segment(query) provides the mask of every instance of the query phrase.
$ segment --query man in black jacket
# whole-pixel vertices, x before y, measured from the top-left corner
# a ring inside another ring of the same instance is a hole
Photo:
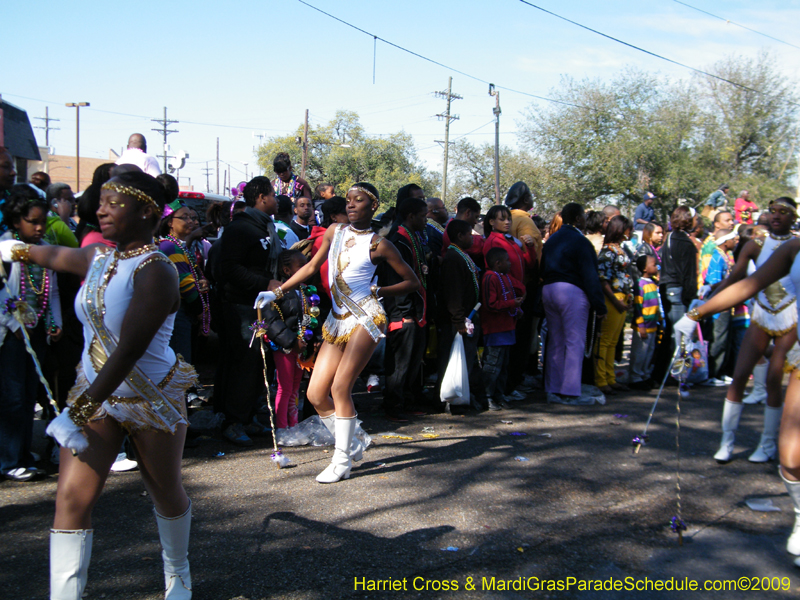
[[[258,317],[253,305],[259,292],[268,289],[271,281],[278,279],[278,257],[283,248],[272,218],[277,209],[274,191],[268,178],[259,176],[248,182],[243,194],[247,209],[236,214],[224,231],[220,241],[219,272],[218,285],[222,289],[223,311],[223,336],[221,389],[215,389],[215,410],[226,415],[223,434],[229,441],[242,446],[253,445],[250,435],[266,435],[269,431],[255,419],[258,399],[264,389],[262,358],[258,344],[249,345],[253,334],[249,327]]]
[[[383,397],[383,406],[389,418],[400,418],[400,410],[412,408],[422,393],[422,365],[426,344],[426,300],[428,267],[421,235],[426,229],[427,205],[423,199],[408,198],[398,208],[398,216],[401,221],[388,238],[397,248],[405,262],[410,265],[423,285],[412,294],[384,298],[384,304],[387,320],[386,343],[384,366],[386,381]],[[387,264],[379,272],[379,286],[387,286],[403,281]]]

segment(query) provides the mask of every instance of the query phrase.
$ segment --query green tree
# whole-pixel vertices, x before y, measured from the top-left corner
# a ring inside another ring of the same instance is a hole
[[[310,128],[308,138],[308,160],[306,178],[312,187],[324,182],[334,184],[338,194],[343,195],[350,186],[359,181],[366,181],[376,186],[380,193],[382,210],[394,205],[398,188],[409,183],[416,183],[429,193],[437,189],[438,181],[436,175],[432,174],[419,164],[412,137],[403,131],[383,137],[370,136],[366,134],[355,112],[340,110],[330,122],[322,126]],[[272,173],[272,161],[277,152],[288,152],[297,173],[302,160],[301,150],[296,141],[296,136],[302,136],[302,126],[298,126],[297,134],[270,138],[258,148],[258,163],[268,173]]]

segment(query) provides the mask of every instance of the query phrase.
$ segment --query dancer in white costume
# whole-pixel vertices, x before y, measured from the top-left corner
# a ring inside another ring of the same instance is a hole
[[[757,293],[788,276],[796,289],[800,284],[800,239],[793,239],[786,242],[752,275],[728,287],[701,306],[691,311],[676,324],[675,329],[682,335],[689,336],[695,331],[696,321],[730,308],[752,297]],[[780,424],[779,451],[780,466],[779,471],[793,502],[796,517],[793,531],[787,542],[787,551],[796,556],[800,556],[800,368],[795,368],[792,373],[786,393],[782,420]],[[800,567],[800,557],[794,564]],[[790,200],[782,198],[775,202]]]
[[[746,333],[739,352],[732,382],[728,390],[722,416],[722,443],[714,458],[721,463],[728,462],[733,454],[735,434],[743,408],[744,389],[752,372],[759,381],[766,378],[767,400],[764,410],[764,426],[759,446],[748,459],[752,462],[767,462],[777,457],[777,439],[782,410],[782,397],[781,390],[785,361],[797,338],[797,314],[795,285],[789,276],[785,275],[767,286],[756,294],[751,324]],[[770,204],[770,232],[766,238],[755,238],[744,246],[729,278],[722,282],[714,297],[715,298],[726,288],[745,278],[751,259],[759,270],[784,245],[793,238],[790,228],[797,218],[795,201],[790,198],[779,198]],[[773,340],[775,348],[768,364],[755,366]]]
[[[319,483],[332,483],[349,478],[352,461],[361,458],[352,452],[356,413],[351,394],[355,381],[368,362],[383,332],[386,318],[378,297],[410,294],[419,288],[420,283],[410,266],[406,264],[393,244],[374,233],[371,228],[372,218],[379,205],[378,192],[370,183],[356,183],[348,192],[346,209],[350,224],[332,224],[325,233],[321,247],[314,257],[292,277],[273,291],[260,292],[256,300],[256,308],[264,307],[295,288],[317,272],[327,257],[329,267],[329,278],[333,307],[323,327],[324,342],[317,357],[306,395],[335,437],[335,450],[331,464],[316,478]],[[404,281],[378,289],[372,282],[377,264],[385,261]]]
[[[117,242],[117,251],[97,245],[79,249],[51,246],[29,246],[16,241],[0,242],[0,256],[4,261],[17,260],[85,277],[85,282],[76,299],[76,312],[84,326],[85,344],[76,383],[68,398],[69,407],[47,429],[62,444],[56,502],[56,513],[50,540],[50,600],[80,600],[85,587],[92,546],[91,513],[127,432],[135,445],[142,479],[154,503],[162,548],[167,600],[188,600],[192,596],[188,557],[191,504],[181,483],[181,459],[187,424],[183,392],[195,382],[197,374],[168,347],[175,316],[180,303],[177,272],[173,264],[153,244],[152,233],[164,207],[163,189],[152,176],[139,172],[128,172],[103,184],[97,215],[104,238]]]

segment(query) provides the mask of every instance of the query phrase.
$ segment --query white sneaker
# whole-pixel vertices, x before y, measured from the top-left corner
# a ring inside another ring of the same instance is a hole
[[[110,470],[114,472],[123,472],[132,470],[138,468],[138,462],[131,460],[129,460],[124,452],[118,454],[116,461],[112,465]]]
[[[370,374],[368,378],[367,383],[367,389],[368,393],[374,393],[380,391],[380,381],[378,376],[374,374]]]
[[[716,387],[723,387],[729,385],[724,380],[715,378],[710,378],[699,384],[703,386]]]

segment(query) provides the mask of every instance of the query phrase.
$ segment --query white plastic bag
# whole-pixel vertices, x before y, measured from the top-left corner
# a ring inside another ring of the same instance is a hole
[[[452,405],[470,405],[470,398],[469,381],[463,339],[460,333],[457,333],[452,345],[448,364],[442,380],[440,396],[442,402],[446,402]]]

